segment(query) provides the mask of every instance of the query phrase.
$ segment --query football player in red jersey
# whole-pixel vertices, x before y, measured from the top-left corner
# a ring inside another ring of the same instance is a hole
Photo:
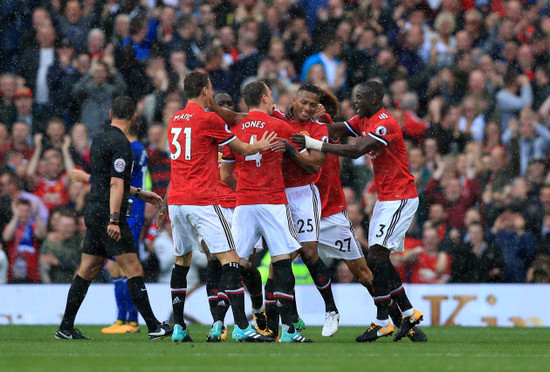
[[[290,158],[286,155],[283,164],[283,171],[285,182],[285,191],[289,200],[293,219],[301,245],[300,254],[325,302],[325,324],[322,331],[322,336],[329,337],[337,333],[339,321],[339,314],[334,301],[329,270],[318,255],[319,228],[321,213],[321,205],[318,190],[314,183],[325,159],[325,155],[318,151],[308,151],[304,149],[298,153],[294,153]],[[295,132],[302,132],[321,140],[327,140],[327,133],[325,125],[313,119],[313,115],[318,115],[320,107],[319,102],[322,92],[316,87],[310,84],[306,84],[298,89],[292,110],[292,119],[286,117],[284,113],[274,109],[272,115],[285,121],[292,127]],[[211,109],[217,113],[229,124],[235,123],[243,118],[244,114],[225,110],[211,101]],[[272,280],[268,279],[266,286],[266,303],[272,299],[268,297],[271,292]],[[258,287],[255,281],[244,281],[248,289]],[[297,317],[294,321],[299,330],[304,327],[303,321]],[[268,313],[268,323],[272,324],[271,319]],[[297,161],[296,156],[300,157],[300,162]],[[276,332],[271,325],[270,330]],[[269,310],[267,305],[266,310],[269,314]]]
[[[405,336],[424,318],[421,312],[413,308],[405,292],[400,278],[389,258],[390,253],[402,251],[406,231],[410,225],[418,205],[418,197],[413,177],[409,170],[408,159],[401,129],[396,119],[387,113],[382,105],[384,93],[380,83],[369,81],[358,86],[354,101],[359,114],[347,122],[328,125],[330,138],[354,135],[362,138],[353,144],[337,144],[327,143],[302,135],[295,135],[291,140],[308,148],[336,155],[356,158],[366,153],[372,160],[378,197],[369,226],[369,245],[367,261],[373,273],[373,286],[374,298],[377,309],[377,318],[365,332],[355,339],[359,342],[368,342],[393,334],[393,327],[389,320],[389,306],[392,299],[397,303],[403,315],[401,324],[394,337],[395,342]]]
[[[193,72],[186,76],[184,88],[188,101],[187,106],[170,118],[169,137],[171,160],[171,183],[166,196],[174,240],[175,262],[170,283],[175,324],[172,338],[173,342],[187,342],[191,340],[183,318],[183,312],[187,282],[186,278],[191,261],[192,250],[199,248],[198,235],[202,237],[210,253],[215,255],[222,264],[222,273],[220,285],[230,300],[235,322],[232,338],[239,341],[256,342],[268,342],[274,339],[258,334],[248,323],[244,309],[244,290],[242,286],[239,262],[230,228],[219,206],[216,184],[218,177],[218,145],[227,145],[236,153],[246,156],[268,149],[274,138],[275,133],[262,132],[262,137],[253,144],[244,143],[234,136],[227,128],[222,119],[213,113],[205,111],[206,103],[212,96],[212,86],[207,74]],[[222,333],[221,318],[216,320],[206,340],[215,342],[220,341]]]
[[[285,191],[285,183],[282,170],[283,155],[277,152],[267,151],[248,156],[234,155],[235,162],[229,162],[230,158],[225,158],[222,167],[222,180],[237,191],[237,205],[234,212],[232,228],[238,253],[242,266],[247,266],[248,260],[254,249],[255,244],[261,236],[267,245],[272,258],[273,274],[274,296],[279,305],[283,329],[279,342],[312,342],[305,338],[295,329],[293,321],[297,316],[294,304],[294,290],[295,280],[291,266],[291,255],[300,248]],[[289,139],[294,132],[293,128],[283,121],[272,117],[273,100],[270,89],[262,81],[255,81],[246,85],[243,91],[243,96],[250,112],[232,128],[233,133],[244,142],[254,143],[257,136],[266,130],[276,132],[283,138]],[[289,145],[288,152],[296,153],[295,148]]]

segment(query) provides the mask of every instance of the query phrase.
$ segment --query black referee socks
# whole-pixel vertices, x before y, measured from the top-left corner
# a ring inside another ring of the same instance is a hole
[[[74,321],[77,313],[85,297],[91,282],[86,280],[82,278],[78,275],[76,275],[71,286],[69,290],[68,295],[66,306],[62,321],[59,329],[68,330],[74,328]]]
[[[128,278],[127,283],[128,289],[133,302],[137,309],[144,319],[150,332],[158,327],[159,322],[153,313],[152,308],[151,308],[144,281],[143,276],[136,276],[138,277]]]

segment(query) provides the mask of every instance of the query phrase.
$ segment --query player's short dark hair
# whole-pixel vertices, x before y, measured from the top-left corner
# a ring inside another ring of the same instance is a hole
[[[254,107],[259,107],[262,100],[262,96],[267,95],[267,87],[265,83],[261,81],[254,81],[249,83],[244,87],[243,92],[243,97],[245,102],[249,108]]]
[[[311,92],[312,93],[320,97],[322,96],[323,92],[316,86],[312,84],[308,83],[307,83],[305,84],[304,84],[298,88],[297,93],[303,91]]]
[[[187,98],[195,98],[199,97],[203,88],[208,86],[209,78],[207,74],[196,71],[193,71],[186,76],[184,80],[184,91]]]
[[[135,137],[139,136],[140,130],[142,123],[142,119],[138,117],[138,118],[131,123],[129,128],[128,130],[128,134]]]
[[[372,80],[368,81],[359,85],[364,89],[368,90],[378,104],[381,104],[384,96],[383,86],[379,82]]]
[[[134,116],[136,108],[135,101],[134,103],[133,99],[127,96],[119,96],[114,99],[112,105],[111,110],[113,118],[129,120]]]

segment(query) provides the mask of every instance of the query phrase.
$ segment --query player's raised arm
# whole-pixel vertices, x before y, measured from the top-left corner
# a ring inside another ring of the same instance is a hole
[[[237,138],[236,138],[227,144],[233,151],[240,155],[245,156],[268,150],[271,144],[276,141],[277,133],[273,132],[268,133],[266,130],[263,134],[260,140],[255,141],[251,144],[243,142]]]
[[[299,134],[296,134],[291,137],[291,141],[310,149],[317,150],[326,153],[352,158],[357,158],[382,146],[382,142],[369,136],[358,139],[355,143],[349,144],[332,144],[313,139],[313,138]]]
[[[234,111],[227,108],[222,107],[215,101],[214,97],[209,97],[206,103],[206,107],[208,108],[222,118],[223,121],[230,127],[234,125],[239,121],[243,119],[246,115],[246,113],[238,113]]]

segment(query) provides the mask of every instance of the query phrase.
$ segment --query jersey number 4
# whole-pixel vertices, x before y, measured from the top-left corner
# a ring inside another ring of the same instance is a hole
[[[256,161],[256,166],[258,167],[262,166],[261,165],[262,154],[259,152],[256,153],[251,155],[247,155],[245,158],[245,161]],[[252,145],[254,144],[256,139],[256,135],[252,135],[249,142],[251,146]]]
[[[178,139],[182,131],[184,132],[185,140],[185,160],[191,160],[191,134],[192,130],[188,127],[184,128],[172,128],[170,133],[174,136],[171,143],[176,149],[175,153],[171,153],[171,159],[174,160],[178,159],[182,153],[182,148],[180,143]]]

